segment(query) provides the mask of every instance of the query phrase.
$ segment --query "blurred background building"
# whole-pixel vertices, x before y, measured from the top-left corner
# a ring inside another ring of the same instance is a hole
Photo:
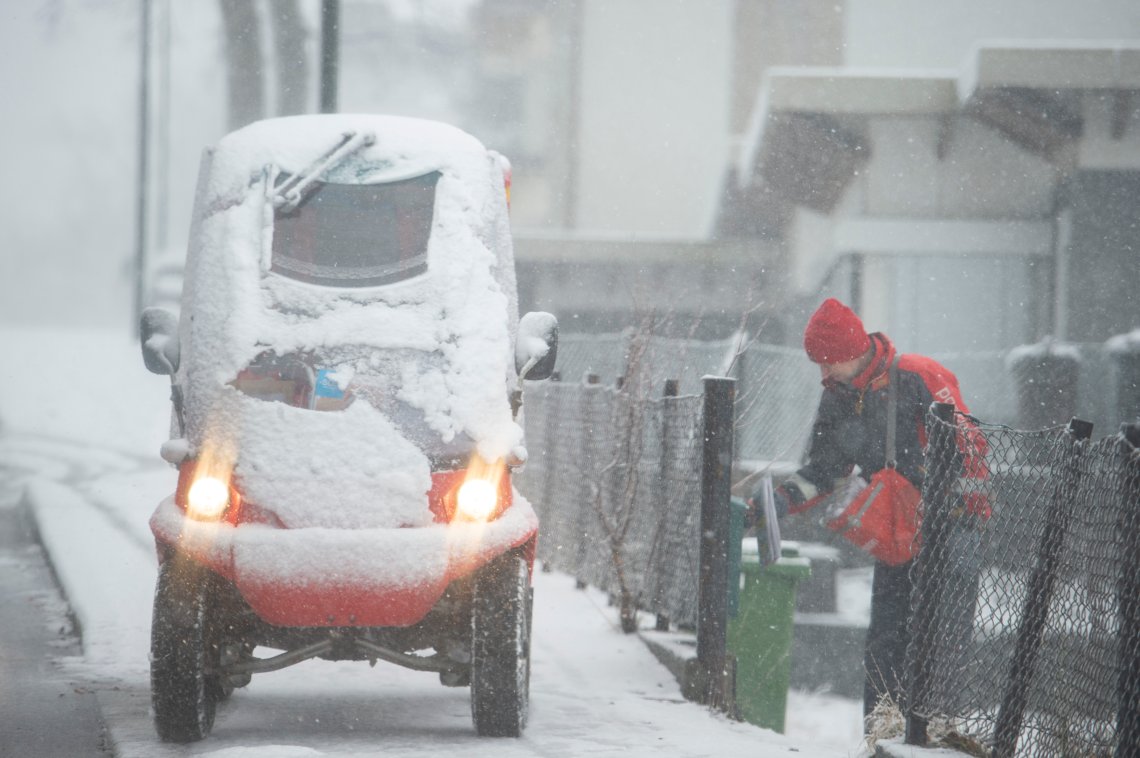
[[[952,5],[922,0],[341,0],[339,110],[410,114],[456,123],[513,160],[513,217],[524,305],[555,311],[568,331],[614,331],[655,312],[665,331],[723,337],[748,319],[766,341],[796,344],[804,317],[821,297],[834,294],[853,302],[870,328],[888,331],[905,351],[1003,350],[1046,336],[1096,343],[1140,325],[1140,229],[1140,7],[1131,0],[968,0]],[[230,129],[259,117],[316,110],[321,0],[43,0],[8,5],[0,33],[8,50],[0,85],[7,106],[5,156],[9,179],[1,191],[0,319],[13,322],[127,324],[138,233],[139,139],[148,134],[143,240],[149,298],[170,298],[170,269],[183,254],[199,151]],[[148,9],[148,96],[145,121],[139,118],[142,8]]]

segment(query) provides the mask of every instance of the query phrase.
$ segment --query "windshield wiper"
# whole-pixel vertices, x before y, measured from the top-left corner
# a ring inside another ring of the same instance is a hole
[[[326,171],[336,166],[358,150],[375,142],[375,136],[370,133],[364,134],[350,131],[343,134],[341,141],[323,154],[302,171],[289,177],[281,184],[273,188],[272,204],[274,208],[286,213],[296,209],[304,198],[306,190]]]

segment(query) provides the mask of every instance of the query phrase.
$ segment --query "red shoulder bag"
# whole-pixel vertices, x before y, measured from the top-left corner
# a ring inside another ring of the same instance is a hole
[[[895,445],[897,410],[896,357],[889,367],[886,456],[886,466],[874,474],[871,479],[839,513],[827,519],[826,526],[887,565],[897,566],[911,560],[916,554],[919,527],[918,508],[921,493],[896,470]]]

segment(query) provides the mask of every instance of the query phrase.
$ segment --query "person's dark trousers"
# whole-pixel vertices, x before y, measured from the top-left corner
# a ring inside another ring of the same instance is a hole
[[[869,715],[883,694],[889,694],[896,704],[900,702],[900,696],[906,681],[905,659],[908,640],[908,619],[912,582],[910,577],[911,561],[896,567],[876,561],[873,575],[869,630],[867,634],[864,661],[865,677],[864,700],[864,716]]]

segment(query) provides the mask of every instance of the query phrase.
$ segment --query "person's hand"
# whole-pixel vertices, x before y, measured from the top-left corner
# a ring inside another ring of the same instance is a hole
[[[784,486],[780,486],[773,489],[773,504],[778,518],[781,519],[788,515],[789,510],[793,503],[793,498]]]
[[[750,527],[764,525],[766,521],[763,503],[763,490],[758,488],[746,502],[749,508],[746,518],[746,525]],[[787,515],[794,499],[784,487],[780,486],[773,489],[773,504],[777,519],[781,519]]]
[[[756,491],[751,497],[744,501],[748,506],[748,513],[744,514],[744,529],[765,529],[767,526],[767,520],[764,516],[764,502]]]

